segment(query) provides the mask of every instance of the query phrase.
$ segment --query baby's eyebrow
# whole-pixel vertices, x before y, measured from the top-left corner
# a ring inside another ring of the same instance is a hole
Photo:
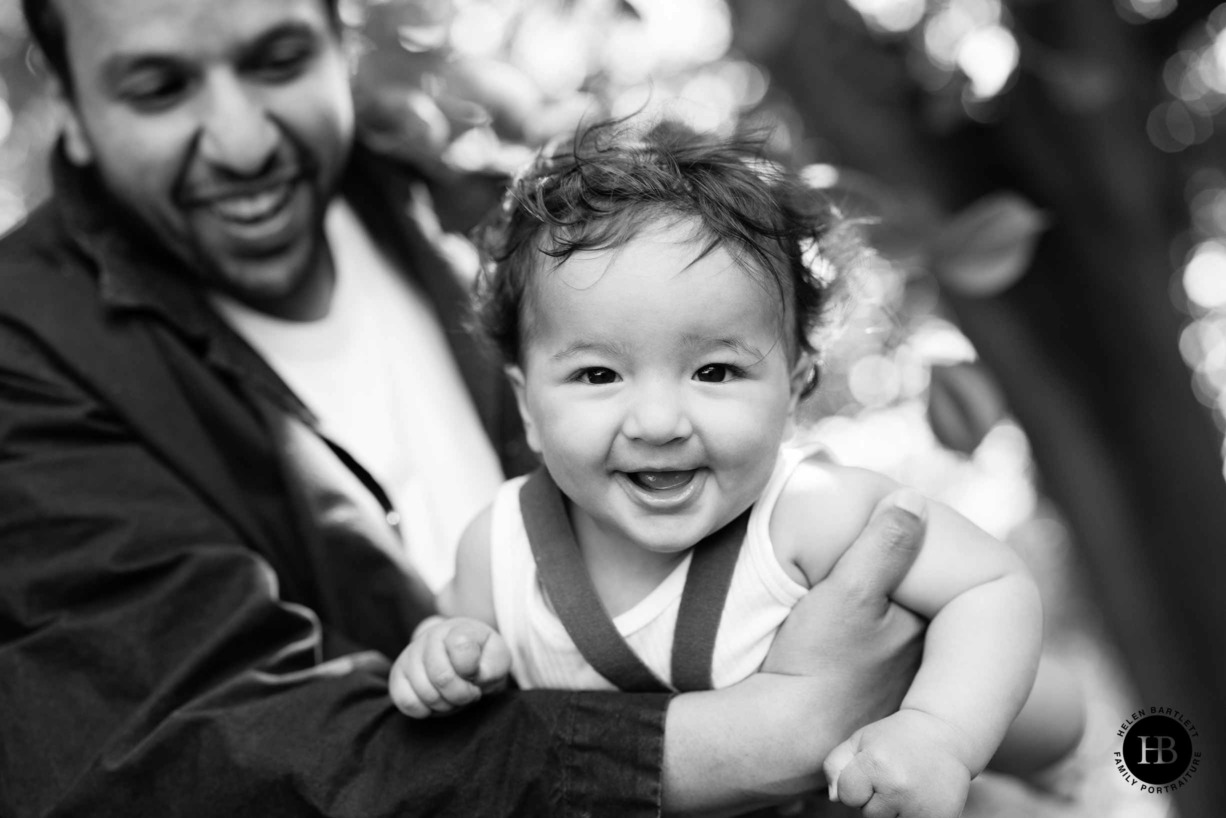
[[[759,359],[765,357],[765,354],[739,337],[715,337],[692,334],[687,334],[681,337],[682,343],[687,349],[701,351],[712,349],[725,349]]]
[[[594,353],[610,357],[624,357],[626,353],[625,345],[617,342],[590,340],[580,340],[570,344],[551,356],[552,360],[561,361],[586,353]]]

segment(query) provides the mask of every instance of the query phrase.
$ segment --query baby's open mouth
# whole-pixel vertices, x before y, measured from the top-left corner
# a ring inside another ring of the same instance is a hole
[[[631,481],[641,488],[650,491],[665,492],[683,487],[692,481],[696,473],[695,469],[685,471],[644,471],[627,473]]]

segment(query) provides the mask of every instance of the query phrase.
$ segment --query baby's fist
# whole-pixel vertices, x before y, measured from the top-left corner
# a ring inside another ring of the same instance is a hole
[[[407,715],[417,718],[446,714],[477,701],[484,694],[504,688],[510,668],[510,654],[505,642],[493,628],[481,621],[464,618],[451,618],[428,623],[419,629],[411,643],[396,660],[389,678],[389,692],[397,708]]]
[[[970,771],[943,740],[948,727],[933,717],[917,711],[903,710],[859,730],[830,753],[823,766],[830,788],[830,799],[861,810],[866,818],[957,818],[964,807],[971,777]]]

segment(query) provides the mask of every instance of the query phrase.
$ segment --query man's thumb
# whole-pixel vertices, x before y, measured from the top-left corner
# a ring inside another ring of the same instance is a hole
[[[864,529],[831,570],[831,577],[858,591],[862,598],[887,597],[893,593],[912,566],[922,544],[926,520],[926,501],[919,493],[911,489],[900,489],[889,494],[878,503]]]

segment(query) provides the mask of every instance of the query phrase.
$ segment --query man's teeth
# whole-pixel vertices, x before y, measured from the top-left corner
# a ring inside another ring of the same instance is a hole
[[[211,209],[219,216],[225,219],[238,222],[254,222],[268,217],[280,209],[288,198],[290,190],[290,185],[281,185],[273,189],[253,195],[229,197],[211,202]]]
[[[655,491],[663,491],[680,487],[688,483],[694,475],[694,471],[660,471],[658,472],[636,472],[632,476],[635,481],[644,488]]]

